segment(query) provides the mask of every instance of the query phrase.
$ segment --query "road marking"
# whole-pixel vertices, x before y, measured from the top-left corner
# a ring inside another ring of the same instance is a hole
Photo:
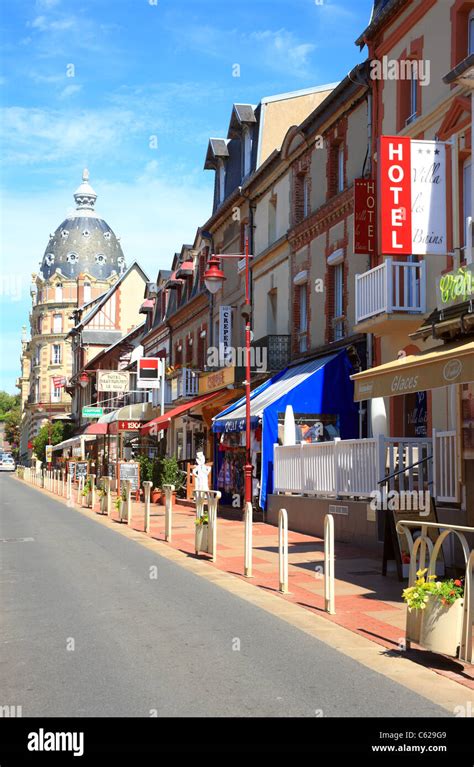
[[[13,542],[31,542],[35,540],[33,537],[26,537],[22,538],[0,538],[0,542],[2,543]]]

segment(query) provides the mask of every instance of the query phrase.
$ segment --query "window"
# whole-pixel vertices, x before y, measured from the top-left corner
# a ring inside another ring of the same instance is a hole
[[[474,53],[474,11],[471,11],[469,15],[468,22],[468,55]]]
[[[268,208],[268,245],[271,245],[276,239],[276,216],[277,200],[276,196],[270,197]]]
[[[243,177],[245,177],[249,175],[251,168],[251,162],[252,140],[250,129],[246,127],[243,132],[243,163],[242,167]]]
[[[343,316],[344,312],[343,303],[343,272],[344,264],[340,263],[333,267],[334,293],[333,322],[333,339],[338,340],[344,337],[344,320]]]
[[[88,303],[91,299],[91,286],[90,282],[84,282],[84,290],[83,303]]]
[[[34,395],[35,403],[39,403],[40,401],[40,378],[36,378],[35,380],[34,387]]]
[[[307,351],[308,345],[308,340],[307,336],[308,326],[307,303],[307,282],[298,286],[297,294],[298,298],[300,318],[299,329],[299,351],[303,352]]]
[[[51,348],[51,364],[61,364],[62,358],[62,349],[61,344],[53,344]]]
[[[38,334],[41,334],[42,332],[42,321],[43,319],[41,315],[40,315],[37,320],[37,330]]]
[[[63,298],[63,286],[61,283],[57,283],[55,287],[55,301],[57,302],[61,302]]]
[[[218,169],[217,174],[218,172],[218,204],[222,203],[225,198],[225,185],[226,169],[223,161],[219,159]]]
[[[62,333],[62,315],[60,314],[54,314],[53,317],[53,333]]]
[[[345,148],[343,143],[338,147],[337,164],[337,192],[343,191],[344,187],[344,158]]]
[[[412,76],[410,81],[410,113],[407,119],[406,123],[409,124],[415,120],[417,116],[418,112],[418,79],[416,75],[412,71]]]
[[[51,400],[52,402],[56,402],[60,400],[61,398],[61,387],[56,387],[54,384],[54,379],[51,379]]]
[[[39,345],[38,344],[35,348],[35,353],[34,364],[36,365],[40,365],[41,346]]]
[[[267,299],[267,335],[272,335],[276,334],[278,323],[278,316],[277,312],[278,300],[278,295],[277,288],[273,288],[268,294]]]
[[[310,194],[309,175],[305,174],[303,181],[303,215],[306,219],[310,212]]]

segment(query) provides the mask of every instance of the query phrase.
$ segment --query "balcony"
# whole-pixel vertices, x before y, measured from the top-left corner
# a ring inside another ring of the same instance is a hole
[[[262,372],[265,367],[265,372],[272,373],[278,372],[288,366],[290,361],[291,347],[291,335],[268,335],[252,342],[251,363],[253,372]]]
[[[197,371],[184,367],[171,379],[171,401],[184,397],[193,397],[198,395],[199,372]]]
[[[355,292],[356,316],[356,332],[383,334],[400,331],[408,333],[418,328],[420,317],[426,313],[426,262],[399,262],[387,257],[382,264],[360,275],[356,275]]]

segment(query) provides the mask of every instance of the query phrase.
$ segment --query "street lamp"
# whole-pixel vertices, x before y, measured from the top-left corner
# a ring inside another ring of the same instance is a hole
[[[211,254],[204,276],[205,285],[211,294],[215,294],[222,288],[225,276],[220,264],[220,259],[240,259],[245,258],[245,304],[241,313],[245,319],[245,340],[246,378],[245,382],[246,404],[246,462],[244,468],[245,503],[252,503],[252,473],[251,452],[250,391],[251,367],[250,363],[251,333],[250,319],[251,311],[250,299],[249,268],[250,259],[248,243],[248,237],[245,238],[245,254]]]
[[[88,374],[84,372],[80,375],[79,379],[79,383],[82,388],[86,388],[89,382],[89,378]]]

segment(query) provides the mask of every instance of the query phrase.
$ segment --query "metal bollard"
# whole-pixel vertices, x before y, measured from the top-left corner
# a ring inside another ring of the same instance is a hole
[[[65,469],[61,469],[61,494],[63,498],[66,494],[65,479],[66,474]]]
[[[83,506],[84,497],[82,494],[83,489],[84,485],[84,476],[80,476],[77,485],[77,492],[76,501],[78,505]]]
[[[145,510],[144,531],[149,534],[150,531],[150,501],[151,489],[154,483],[150,481],[143,481],[144,493],[144,504]]]
[[[324,588],[325,610],[330,614],[335,614],[335,610],[334,557],[334,519],[332,515],[326,514],[324,522],[324,555],[325,559],[324,572]]]
[[[94,474],[90,474],[91,488],[90,494],[91,504],[91,509],[94,510],[95,502],[95,495],[96,485],[95,487],[96,475]]]
[[[279,509],[279,522],[278,526],[279,536],[279,591],[282,593],[289,593],[288,588],[288,517],[286,509]]]
[[[132,484],[132,480],[129,479],[125,480],[126,492],[126,506],[127,524],[130,525],[132,518],[132,507],[131,498]]]
[[[165,493],[165,541],[171,542],[172,534],[172,494],[175,490],[175,486],[170,484],[171,485],[163,485],[163,489]]]
[[[244,573],[245,577],[252,577],[252,552],[253,542],[252,538],[253,528],[253,507],[251,502],[247,502],[245,505],[244,516]]]

